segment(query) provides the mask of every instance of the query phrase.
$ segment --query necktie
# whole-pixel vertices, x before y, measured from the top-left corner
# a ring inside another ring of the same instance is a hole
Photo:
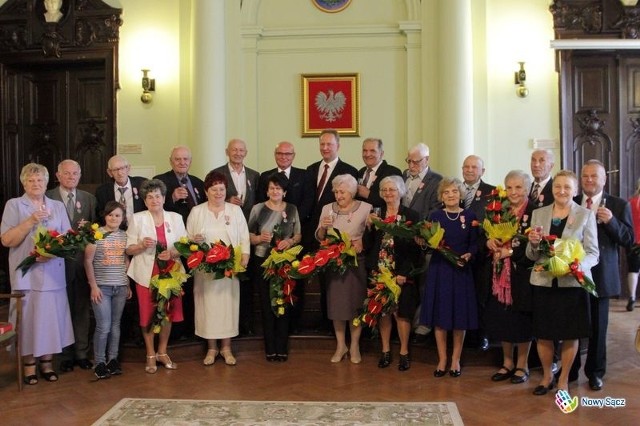
[[[72,220],[74,215],[74,194],[71,192],[69,192],[67,197],[68,197],[66,205],[66,209],[70,220]]]
[[[531,193],[531,200],[536,201],[538,200],[540,189],[540,185],[537,183],[536,182]]]
[[[323,173],[320,180],[319,185],[318,183],[316,197],[318,201],[322,194],[327,178],[329,165],[325,163]]]
[[[366,187],[368,187],[368,184],[372,170],[371,168],[367,168],[366,172],[365,173],[362,185]]]
[[[128,188],[126,187],[118,187],[118,191],[120,192],[119,203],[122,207],[124,211],[124,215],[126,218],[127,214],[127,204],[126,200],[125,195],[124,195]]]
[[[195,202],[188,187],[188,181],[186,177],[183,177],[180,181],[180,182],[185,189],[186,189],[188,193],[188,197],[184,200],[190,209],[195,206]]]
[[[285,171],[283,170],[282,169],[279,173],[283,176],[288,179],[288,177]]]
[[[591,209],[593,204],[593,201],[591,197],[588,197],[586,200],[586,207],[587,209]]]
[[[468,186],[467,189],[466,196],[465,194],[464,208],[467,209],[469,208],[473,200],[474,196],[474,194],[473,187]]]

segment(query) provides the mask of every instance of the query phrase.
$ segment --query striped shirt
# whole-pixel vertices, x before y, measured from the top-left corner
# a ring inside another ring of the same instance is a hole
[[[96,249],[93,261],[94,272],[98,286],[122,286],[130,284],[126,271],[125,252],[127,241],[127,233],[121,229],[108,234],[104,239],[96,241]],[[107,233],[106,229],[100,228],[100,232]]]

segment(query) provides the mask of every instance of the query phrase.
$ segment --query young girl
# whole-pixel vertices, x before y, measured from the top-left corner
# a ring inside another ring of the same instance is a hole
[[[93,340],[94,344],[95,367],[94,372],[98,379],[108,378],[112,375],[117,375],[122,373],[121,369],[117,360],[120,335],[120,322],[126,300],[131,298],[132,294],[129,284],[129,280],[126,272],[129,264],[129,260],[125,253],[127,238],[126,232],[122,229],[126,227],[126,220],[123,206],[115,201],[109,201],[106,205],[103,214],[106,225],[98,229],[106,237],[86,246],[84,262],[89,284],[91,288],[91,300],[96,322],[96,326]],[[108,341],[108,357],[104,357],[107,350]]]

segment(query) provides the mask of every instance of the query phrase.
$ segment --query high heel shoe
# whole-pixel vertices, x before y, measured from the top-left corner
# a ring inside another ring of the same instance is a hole
[[[410,369],[410,358],[408,353],[406,354],[400,354],[399,359],[398,370],[401,371],[405,371]]]
[[[47,381],[50,382],[54,382],[58,380],[58,376],[52,368],[52,361],[51,359],[45,360],[40,359],[40,373],[43,378]],[[48,364],[48,368],[44,367]]]
[[[166,368],[172,370],[176,370],[177,368],[177,364],[173,362],[170,358],[168,354],[160,354],[156,353],[156,360]]]
[[[345,348],[342,352],[338,350],[337,349],[331,359],[331,363],[338,363],[347,356],[348,352],[348,349]]]
[[[145,370],[146,373],[152,374],[156,373],[157,369],[156,360],[156,355],[147,355]],[[149,361],[153,360],[153,362],[152,363]]]
[[[226,349],[228,350],[224,350],[220,351],[220,355],[224,358],[226,366],[227,365],[232,366],[236,365],[237,362],[233,354],[230,349]]]
[[[30,363],[23,363],[23,382],[28,385],[36,385],[38,382],[38,378],[36,372],[36,365],[35,361]]]
[[[358,364],[361,363],[362,360],[361,355],[359,349],[355,350],[351,350],[350,361],[350,362],[354,364]]]
[[[389,351],[385,351],[387,352],[382,352],[382,354],[379,360],[378,364],[378,368],[385,368],[390,366],[392,360],[391,357],[391,352]]]
[[[438,369],[436,369],[433,374],[435,378],[436,377],[439,378],[445,376],[446,372],[446,371]]]
[[[218,356],[218,351],[215,349],[209,349],[207,352],[206,356],[203,361],[204,366],[209,366],[214,364],[217,356]]]
[[[449,372],[449,375],[452,377],[456,378],[460,376],[461,376],[461,370],[454,370],[452,368]]]

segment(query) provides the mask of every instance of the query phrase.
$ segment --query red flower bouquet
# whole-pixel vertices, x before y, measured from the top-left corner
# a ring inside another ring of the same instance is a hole
[[[423,221],[415,226],[417,226],[419,236],[424,239],[428,248],[438,251],[448,261],[453,265],[457,267],[462,268],[467,262],[447,245],[444,239],[445,231],[437,221]]]
[[[351,238],[345,233],[336,228],[331,228],[327,230],[326,238],[320,243],[320,247],[313,257],[316,268],[323,268],[335,271],[341,274],[345,273],[348,267],[357,266],[357,254],[355,249],[351,244]]]
[[[182,295],[182,285],[187,279],[189,275],[182,272],[180,264],[173,260],[162,261],[157,256],[167,248],[157,243],[156,250],[156,257],[155,261],[160,272],[151,278],[149,288],[156,303],[156,309],[148,328],[157,334],[161,331],[162,326],[169,322],[168,315],[170,308],[173,299]]]
[[[215,279],[227,277],[238,276],[242,279],[241,274],[247,270],[241,264],[242,253],[240,247],[234,247],[231,245],[226,245],[222,240],[211,244],[205,242],[200,243],[190,240],[185,236],[173,245],[186,260],[190,272],[200,271],[213,274]]]
[[[351,323],[355,326],[365,325],[371,328],[375,328],[381,317],[393,313],[397,308],[397,304],[401,291],[401,287],[396,284],[395,278],[387,268],[381,266],[380,270],[375,272],[370,278],[370,285],[367,292],[367,296],[363,302],[363,306]]]
[[[298,261],[295,259],[302,249],[302,245],[297,245],[288,249],[279,251],[273,247],[270,254],[261,265],[264,269],[263,277],[269,281],[269,285],[271,308],[276,317],[280,317],[286,313],[287,307],[295,305],[296,297],[293,293],[297,282],[292,277],[293,263]]]
[[[382,221],[375,219],[372,220],[373,225],[377,228],[395,237],[410,239],[417,235],[417,231],[411,221],[407,221],[405,217],[401,215],[395,215],[386,218]]]

